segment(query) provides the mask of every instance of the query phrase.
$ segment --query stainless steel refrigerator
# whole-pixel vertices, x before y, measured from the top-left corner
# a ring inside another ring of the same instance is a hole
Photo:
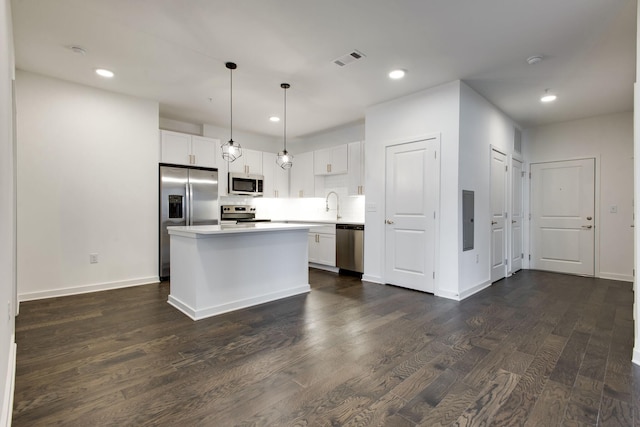
[[[209,225],[218,225],[219,208],[218,201],[218,173],[217,169],[183,167],[172,165],[160,165],[159,173],[160,217],[160,230],[159,275],[161,280],[167,280],[170,275],[170,241],[167,226]]]

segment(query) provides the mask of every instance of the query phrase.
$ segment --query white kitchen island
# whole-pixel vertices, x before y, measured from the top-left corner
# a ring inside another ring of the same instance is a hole
[[[202,319],[235,310],[295,295],[309,292],[308,271],[308,231],[315,225],[307,224],[265,223],[243,225],[177,226],[168,228],[170,239],[170,294],[167,302],[194,320]]]

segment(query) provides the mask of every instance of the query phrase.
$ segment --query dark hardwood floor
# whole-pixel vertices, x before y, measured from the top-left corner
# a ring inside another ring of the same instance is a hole
[[[632,284],[525,270],[460,303],[400,288],[370,284],[351,277],[311,269],[312,293],[194,322],[167,304],[168,283],[22,303],[16,325],[18,350],[13,424],[17,426],[51,425],[80,426],[124,425],[203,426],[261,425],[408,426],[587,426],[640,426],[640,368],[631,363],[633,341]]]

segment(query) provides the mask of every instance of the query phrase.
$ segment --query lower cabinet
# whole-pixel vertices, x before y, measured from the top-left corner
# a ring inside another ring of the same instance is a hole
[[[311,230],[308,235],[309,254],[308,257],[309,262],[335,267],[336,265],[336,244],[335,225],[318,227]]]

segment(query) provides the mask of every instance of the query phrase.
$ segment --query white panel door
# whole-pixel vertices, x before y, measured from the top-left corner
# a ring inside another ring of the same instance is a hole
[[[506,155],[493,149],[491,151],[490,181],[491,213],[491,281],[494,282],[503,278],[506,276],[507,257],[506,222],[506,208],[507,172],[508,168]]]
[[[531,268],[565,273],[594,276],[595,222],[594,218],[595,204],[595,159],[577,160],[532,164],[531,169],[532,176],[531,187],[532,220],[531,229]]]
[[[435,274],[435,213],[438,208],[439,170],[439,160],[437,154],[439,141],[434,139],[386,147],[386,222],[385,281],[390,284],[427,292],[434,292]]]
[[[511,227],[510,232],[510,255],[509,272],[512,273],[522,269],[522,262],[524,254],[523,247],[523,192],[524,178],[523,163],[516,159],[512,159],[511,166],[511,219],[510,223]]]

